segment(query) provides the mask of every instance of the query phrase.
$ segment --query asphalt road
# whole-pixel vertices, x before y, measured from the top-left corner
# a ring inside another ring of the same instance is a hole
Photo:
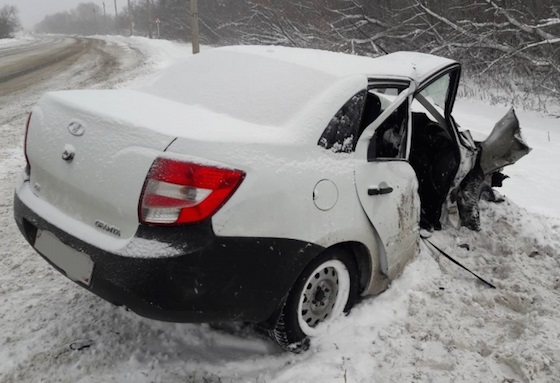
[[[45,37],[24,45],[0,47],[0,98],[34,87],[75,64],[85,55],[93,53],[102,58],[101,68],[111,67],[115,59],[103,50],[105,43],[99,40],[70,37]]]

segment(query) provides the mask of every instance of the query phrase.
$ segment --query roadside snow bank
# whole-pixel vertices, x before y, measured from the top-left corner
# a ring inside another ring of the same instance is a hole
[[[102,35],[94,37],[118,46],[125,52],[130,53],[126,55],[122,57],[134,57],[131,53],[135,51],[141,54],[143,58],[142,66],[147,69],[143,76],[135,76],[135,81],[127,82],[126,87],[137,87],[145,84],[151,82],[154,78],[159,76],[160,71],[184,60],[192,55],[192,48],[191,44],[182,43],[174,41],[151,39],[144,37],[135,36],[129,37],[121,36]],[[206,48],[202,46],[202,51]]]
[[[29,44],[35,42],[37,39],[36,35],[24,33],[18,32],[20,33],[16,33],[14,38],[6,38],[0,39],[0,49],[2,49],[14,46],[19,46]]]

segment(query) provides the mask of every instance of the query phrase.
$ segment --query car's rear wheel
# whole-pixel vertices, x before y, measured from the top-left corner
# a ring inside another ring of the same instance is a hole
[[[356,262],[350,254],[341,249],[329,249],[309,265],[300,276],[293,287],[283,308],[276,326],[270,333],[273,340],[286,350],[294,352],[301,352],[309,347],[309,338],[317,336],[321,331],[320,325],[341,316],[344,312],[348,312],[354,303],[357,294],[358,282]]]

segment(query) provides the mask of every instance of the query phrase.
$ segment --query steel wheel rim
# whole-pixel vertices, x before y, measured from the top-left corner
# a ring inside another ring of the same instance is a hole
[[[350,278],[348,270],[344,263],[339,260],[329,260],[316,268],[310,275],[303,286],[299,299],[297,316],[299,325],[303,333],[307,336],[316,336],[320,331],[321,324],[329,321],[339,316],[343,313],[345,307],[348,300],[350,289]]]

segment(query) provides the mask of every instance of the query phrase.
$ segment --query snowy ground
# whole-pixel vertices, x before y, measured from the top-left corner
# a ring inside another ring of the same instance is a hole
[[[6,48],[14,46],[20,46],[30,44],[37,42],[37,38],[32,35],[24,33],[19,33],[13,38],[6,38],[0,39],[0,48]]]
[[[505,172],[512,176],[502,191],[508,198],[504,204],[483,204],[481,232],[449,228],[434,235],[433,240],[461,261],[496,284],[497,290],[489,289],[445,259],[433,255],[425,246],[418,257],[386,292],[377,297],[365,299],[349,315],[332,324],[324,335],[315,340],[307,353],[296,355],[283,353],[268,341],[247,329],[213,330],[208,325],[163,323],[145,319],[109,304],[66,280],[43,261],[20,236],[11,216],[12,186],[24,161],[21,146],[25,114],[40,92],[48,88],[96,87],[103,88],[136,85],[160,69],[184,57],[188,47],[168,42],[113,37],[108,40],[120,51],[119,68],[109,78],[90,80],[91,70],[85,64],[3,104],[0,116],[0,382],[256,382],[560,382],[560,204],[554,194],[560,187],[560,175],[557,155],[560,151],[560,119],[529,112],[519,113],[524,134],[535,151]],[[463,127],[486,134],[507,109],[461,99],[456,106],[456,117]]]

